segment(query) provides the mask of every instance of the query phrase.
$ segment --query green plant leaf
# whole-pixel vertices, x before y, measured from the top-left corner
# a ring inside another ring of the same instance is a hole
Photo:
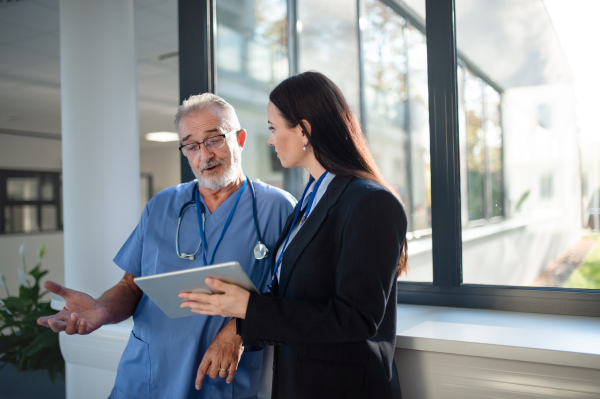
[[[31,306],[35,303],[28,298],[14,297],[9,297],[3,300],[5,304],[5,305],[9,310],[14,311],[19,311],[23,309],[31,307]]]
[[[38,298],[39,287],[35,283],[34,286],[30,288],[21,285],[19,289],[19,297],[23,298],[24,299],[28,299],[34,302],[37,302]]]
[[[40,270],[40,265],[38,265],[30,271],[30,274],[33,275],[37,282],[38,281],[50,271],[47,270]]]
[[[60,351],[58,334],[47,328],[37,324],[37,319],[42,316],[54,314],[55,310],[51,309],[49,301],[42,301],[41,296],[48,294],[47,289],[40,293],[40,279],[49,272],[41,268],[41,261],[29,273],[29,281],[34,279],[35,283],[27,282],[30,287],[20,285],[18,296],[10,296],[3,300],[3,306],[0,310],[0,359],[4,362],[13,362],[17,371],[45,369],[48,373],[53,383],[59,373],[64,377],[65,364]],[[44,256],[46,249],[44,244],[38,253],[41,260]]]
[[[58,343],[58,335],[48,328],[47,330],[36,336],[32,341],[23,351],[23,356],[30,356],[44,349],[44,348],[53,346]],[[46,333],[49,331],[51,333]]]
[[[39,298],[41,298],[48,294],[52,293],[51,292],[47,290],[45,290],[39,294]],[[50,303],[49,301],[48,304]]]
[[[25,323],[35,323],[37,326],[37,319],[40,317],[47,316],[56,313],[56,311],[42,307],[38,306],[30,313],[23,317],[22,321]],[[42,328],[46,329],[48,328],[44,327]]]
[[[17,340],[18,342],[18,338],[14,336],[0,336],[0,354],[2,354],[6,353],[9,349],[13,348]]]
[[[27,369],[32,370],[38,369],[38,362],[42,356],[42,352],[38,351],[31,355],[32,356],[27,356],[26,365]]]

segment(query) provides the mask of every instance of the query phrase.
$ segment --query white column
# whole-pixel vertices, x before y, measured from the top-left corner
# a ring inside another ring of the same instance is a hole
[[[133,0],[60,0],[61,87],[65,270],[65,282],[68,287],[87,292],[95,298],[122,278],[123,272],[111,261],[135,226],[140,216],[139,202],[139,143],[137,103],[137,64],[134,31]],[[80,367],[65,355],[67,362],[67,398],[96,397],[106,398],[114,381],[114,372],[106,373],[106,367],[99,364],[99,370],[94,371],[94,367]],[[64,354],[68,353],[69,337],[62,335],[61,346]],[[101,350],[102,342],[94,344]]]

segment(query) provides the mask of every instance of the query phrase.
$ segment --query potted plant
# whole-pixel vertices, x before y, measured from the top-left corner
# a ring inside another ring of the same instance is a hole
[[[49,272],[41,268],[42,261],[46,252],[45,243],[38,251],[39,261],[37,265],[28,272],[25,262],[28,250],[27,245],[23,244],[19,250],[23,261],[22,268],[19,268],[19,277],[20,283],[18,295],[13,297],[9,292],[4,273],[0,272],[0,284],[4,287],[7,297],[0,301],[0,371],[8,364],[13,364],[16,371],[23,371],[46,370],[50,379],[55,383],[58,374],[64,380],[64,361],[60,351],[58,335],[50,329],[37,324],[37,318],[57,313],[50,306],[50,301],[42,299],[49,291],[40,289],[40,279]]]

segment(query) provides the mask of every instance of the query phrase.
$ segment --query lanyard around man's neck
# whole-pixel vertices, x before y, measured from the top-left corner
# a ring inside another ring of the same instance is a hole
[[[205,210],[204,206],[200,201],[198,188],[196,185],[195,197],[197,214],[202,246],[202,251],[204,266],[213,264],[214,258],[217,250],[228,228],[241,196],[249,180],[246,178],[238,194],[234,205],[223,228],[220,236],[216,244],[210,259],[210,263],[207,263],[206,252],[207,254],[208,249],[205,237]]]

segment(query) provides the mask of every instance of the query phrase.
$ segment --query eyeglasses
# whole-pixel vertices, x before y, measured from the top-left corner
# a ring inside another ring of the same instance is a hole
[[[196,142],[180,145],[179,149],[183,155],[187,157],[190,154],[196,154],[200,149],[201,144],[204,144],[208,150],[214,150],[223,147],[226,141],[225,137],[230,134],[239,131],[237,130],[233,130],[222,134],[211,137],[207,139],[202,142]]]

